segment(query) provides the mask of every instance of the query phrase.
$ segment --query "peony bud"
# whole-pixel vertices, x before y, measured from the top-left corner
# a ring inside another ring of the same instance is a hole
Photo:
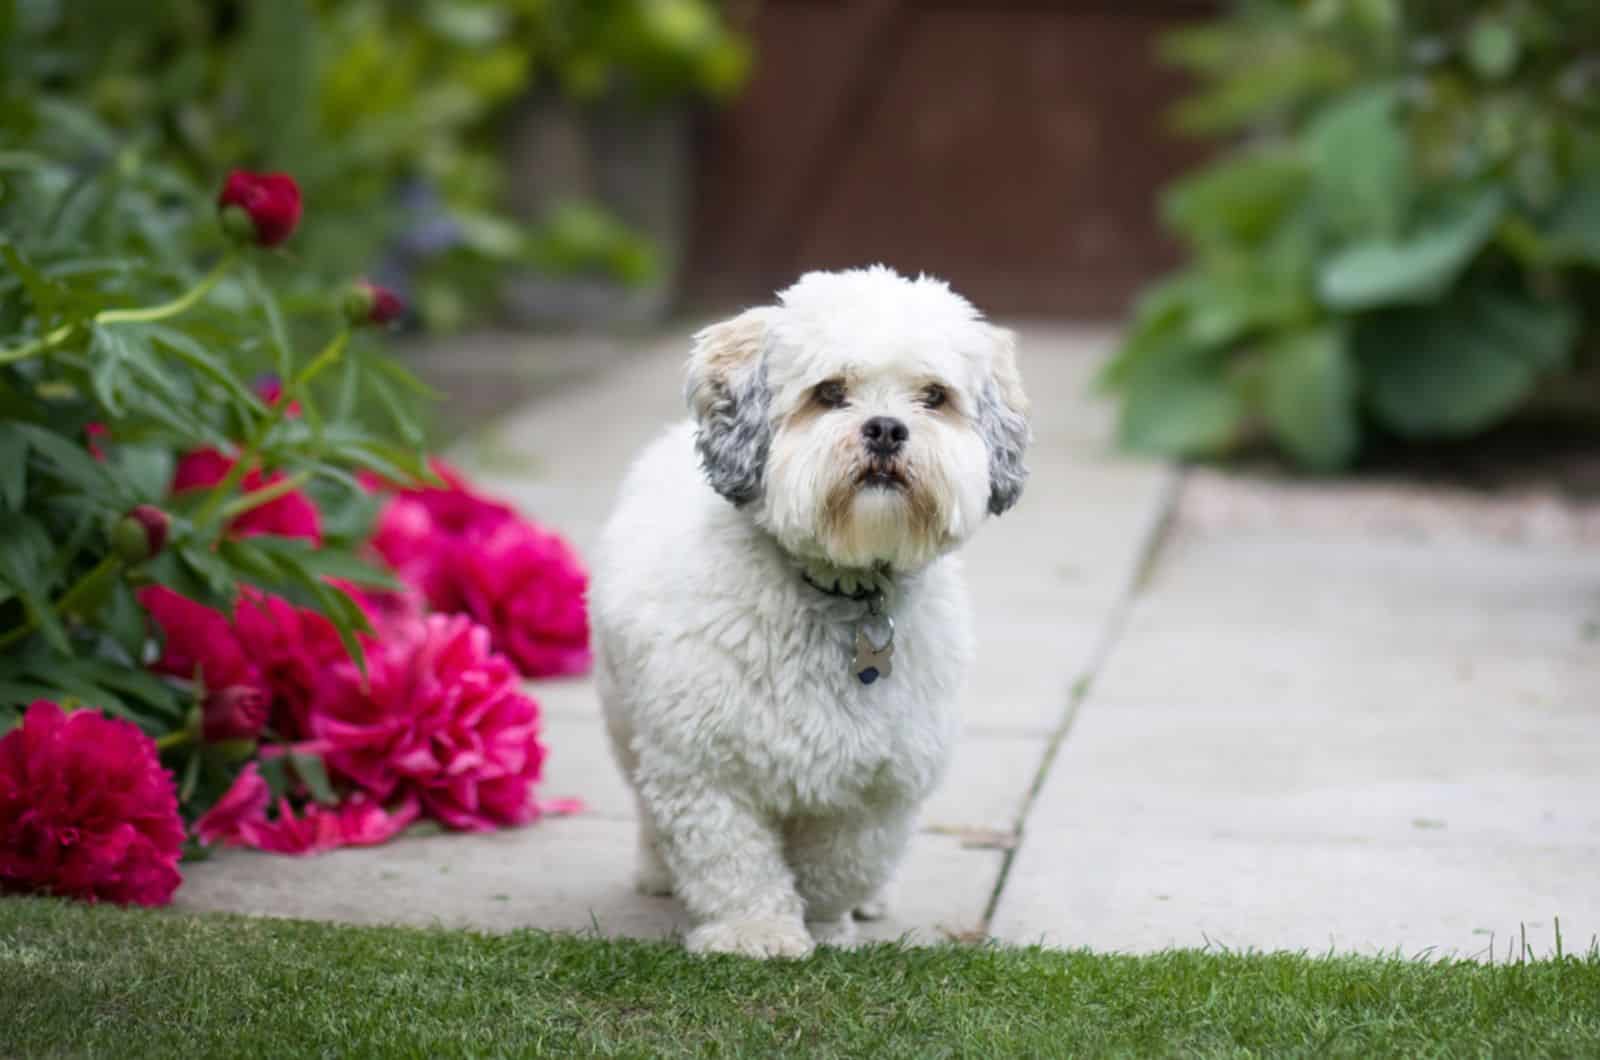
[[[252,741],[258,737],[267,721],[270,704],[266,693],[258,687],[240,684],[227,686],[208,693],[202,704],[201,723],[201,737],[206,744],[214,744],[232,741]]]
[[[296,183],[288,174],[258,174],[234,169],[228,176],[218,200],[223,228],[237,240],[272,248],[286,241],[298,225],[302,212],[301,194]]]
[[[130,564],[139,563],[160,553],[166,542],[170,526],[170,518],[164,511],[151,505],[145,504],[136,507],[126,514],[112,529],[111,538],[114,551],[125,562]]]
[[[342,304],[346,318],[352,326],[374,325],[379,326],[386,325],[401,317],[405,311],[405,304],[399,296],[388,289],[363,280],[353,283],[347,290]]]

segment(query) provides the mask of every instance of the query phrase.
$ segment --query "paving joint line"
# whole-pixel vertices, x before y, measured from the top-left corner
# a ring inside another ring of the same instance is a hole
[[[1082,672],[1071,686],[1062,718],[1050,736],[1012,829],[1013,843],[1004,852],[1000,869],[980,922],[979,933],[986,938],[1025,836],[1025,825],[1084,701],[1088,698],[1096,679],[1125,632],[1135,601],[1142,595],[1171,535],[1176,511],[1187,471],[1180,467],[1173,467],[1156,498],[1153,514],[1127,580],[1118,593]]]

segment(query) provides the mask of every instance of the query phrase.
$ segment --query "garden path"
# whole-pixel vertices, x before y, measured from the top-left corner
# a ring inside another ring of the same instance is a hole
[[[1356,486],[1281,487],[1137,461],[1110,449],[1111,407],[1089,391],[1112,336],[1090,328],[1024,327],[1023,366],[1035,405],[1033,477],[1021,503],[967,548],[981,659],[964,704],[966,733],[950,776],[929,807],[902,874],[899,907],[869,934],[923,940],[985,938],[1140,952],[1175,945],[1479,954],[1523,936],[1539,954],[1552,950],[1557,916],[1566,948],[1587,947],[1600,924],[1600,550],[1589,525],[1558,508],[1541,522],[1513,512],[1510,531],[1467,499],[1436,504],[1423,492]],[[610,759],[590,682],[536,684],[547,722],[547,796],[580,795],[588,812],[490,836],[435,835],[301,860],[230,852],[190,867],[179,908],[356,921],[430,923],[495,930],[525,927],[655,937],[684,928],[676,903],[633,893],[633,807]],[[589,549],[631,454],[681,409],[679,373],[688,343],[685,331],[604,352],[602,368],[520,409],[462,445],[457,455],[488,491],[502,494]]]

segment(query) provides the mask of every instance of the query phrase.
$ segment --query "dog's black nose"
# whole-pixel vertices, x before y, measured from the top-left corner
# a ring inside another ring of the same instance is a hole
[[[895,418],[884,416],[870,418],[862,427],[862,433],[867,442],[868,450],[877,456],[888,456],[897,453],[909,437],[909,430],[903,422]]]

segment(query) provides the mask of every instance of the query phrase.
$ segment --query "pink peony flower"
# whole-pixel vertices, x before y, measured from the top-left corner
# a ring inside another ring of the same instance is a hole
[[[389,568],[406,584],[421,594],[433,608],[449,612],[460,611],[465,604],[452,565],[458,537],[442,529],[425,503],[411,494],[400,494],[393,497],[377,517],[370,543]]]
[[[376,845],[388,841],[416,820],[421,810],[417,800],[411,796],[392,809],[386,809],[359,792],[333,808],[310,803],[297,815],[287,799],[279,799],[276,819],[269,819],[270,791],[255,762],[246,766],[227,793],[194,827],[202,843],[252,848],[273,853],[297,855],[315,854],[346,846]]]
[[[258,764],[250,761],[244,768],[224,795],[203,815],[195,822],[194,832],[203,844],[226,843],[236,842],[247,822],[263,821],[271,801],[270,789],[265,779],[260,776]]]
[[[292,491],[243,513],[231,521],[229,529],[239,536],[266,534],[307,539],[320,546],[322,540],[320,513],[308,497],[300,491]],[[203,449],[184,455],[177,464],[171,489],[175,493],[201,488],[210,488],[223,480],[237,460],[214,449]],[[280,471],[264,473],[257,467],[244,474],[240,481],[240,489],[247,493],[275,484],[285,477]]]
[[[512,508],[474,493],[455,469],[436,459],[431,466],[447,486],[397,492],[379,516],[371,545],[402,580],[422,593],[435,610],[468,613],[491,630],[496,650],[507,654],[527,677],[581,674],[591,663],[585,605],[586,575],[574,552],[560,537],[518,517]]]
[[[516,671],[505,657],[491,653],[489,633],[463,616],[433,615],[368,647],[369,689],[363,690],[352,665],[345,664],[312,714],[311,727],[332,776],[356,785],[380,802],[415,794],[424,813],[455,829],[484,830],[531,821],[541,812],[533,791],[546,752],[538,737],[538,705],[520,690]]]
[[[129,722],[108,719],[91,710],[66,714],[54,702],[38,701],[29,706],[21,726],[0,738],[0,891],[49,894],[95,901],[158,906],[167,904],[181,881],[178,863],[184,833],[171,776],[161,769],[154,743]]]
[[[207,693],[202,703],[202,740],[207,743],[217,743],[229,741],[252,741],[260,736],[270,716],[271,700],[269,693],[257,684],[234,684],[218,688]]]
[[[585,599],[587,576],[571,548],[558,536],[525,522],[513,521],[501,524],[457,551],[456,570],[469,613],[492,630],[496,648],[509,656],[528,677],[571,675],[585,672],[591,664]]]
[[[242,829],[238,844],[271,853],[297,855],[316,854],[343,847],[379,845],[396,836],[417,819],[420,809],[414,797],[404,801],[396,808],[388,811],[358,792],[334,808],[309,803],[297,817],[287,800],[279,799],[277,819],[250,823]]]
[[[160,585],[139,590],[138,600],[164,632],[163,653],[151,667],[157,672],[202,682],[207,693],[202,703],[203,735],[207,741],[256,738],[269,720],[280,735],[292,740],[306,737],[310,705],[320,694],[329,666],[349,658],[332,624],[322,616],[251,587],[242,588],[232,623],[223,615]]]
[[[398,590],[390,590],[358,585],[341,579],[329,578],[329,583],[345,592],[365,614],[376,635],[381,638],[396,628],[405,628],[418,622],[428,613],[428,604],[423,594],[408,585]]]
[[[204,606],[164,586],[152,585],[138,590],[137,599],[161,629],[163,636],[163,653],[150,667],[157,672],[203,682],[208,691],[240,686],[266,690],[259,670],[239,641],[226,617],[220,612]]]
[[[295,741],[309,735],[309,717],[313,705],[322,695],[333,664],[348,663],[348,655],[332,623],[318,613],[298,608],[285,600],[246,586],[241,590],[233,624],[234,636],[260,669],[262,681],[271,694],[273,726],[280,735]]]

